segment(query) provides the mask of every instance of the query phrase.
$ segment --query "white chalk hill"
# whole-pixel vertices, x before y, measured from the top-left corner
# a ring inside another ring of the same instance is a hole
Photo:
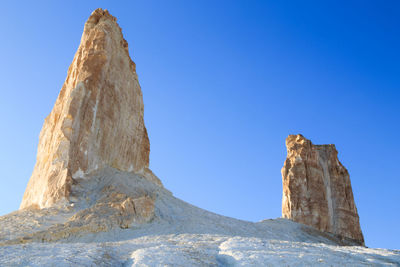
[[[322,233],[310,227],[284,219],[266,220],[256,223],[238,220],[209,212],[196,207],[174,197],[169,191],[149,181],[142,176],[109,168],[96,172],[91,178],[81,181],[78,186],[72,188],[72,192],[78,196],[74,205],[61,205],[39,210],[22,210],[0,217],[0,266],[184,266],[324,266],[328,265],[363,266],[398,266],[400,262],[400,252],[381,249],[373,249],[357,246],[342,246],[341,242],[332,235]],[[115,212],[108,200],[117,194],[121,195],[119,200],[114,202],[115,206],[129,198],[133,199],[144,195],[154,199],[154,215],[145,222],[140,218],[129,219],[122,209]]]

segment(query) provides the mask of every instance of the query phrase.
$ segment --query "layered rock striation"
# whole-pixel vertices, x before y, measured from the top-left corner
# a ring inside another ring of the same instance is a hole
[[[291,135],[286,139],[287,153],[287,158],[282,169],[283,190],[282,209],[282,217],[314,227],[320,231],[332,233],[343,239],[349,239],[355,241],[359,244],[364,245],[364,240],[354,199],[348,171],[340,162],[337,156],[338,152],[333,144],[327,145],[315,145],[301,135]]]
[[[114,17],[109,14],[107,10],[97,9],[91,15],[86,23],[79,47],[69,68],[67,77],[50,115],[46,118],[40,134],[36,165],[25,192],[20,208],[42,208],[49,207],[62,200],[68,200],[71,193],[71,186],[80,179],[85,179],[90,173],[108,166],[122,171],[138,173],[157,184],[162,185],[157,177],[148,169],[150,146],[148,137],[143,118],[144,107],[142,93],[138,80],[134,63],[129,56],[128,45]]]

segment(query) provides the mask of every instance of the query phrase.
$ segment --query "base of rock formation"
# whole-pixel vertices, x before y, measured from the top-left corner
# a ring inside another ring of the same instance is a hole
[[[239,220],[219,215],[200,209],[174,197],[168,190],[159,186],[140,175],[107,168],[93,174],[89,179],[81,181],[72,187],[71,203],[60,203],[54,207],[37,210],[21,210],[0,217],[0,266],[188,266],[295,266],[299,264],[312,266],[341,265],[347,266],[374,265],[398,266],[400,262],[400,252],[360,247],[351,242],[339,239],[335,235],[321,232],[311,227],[284,219],[266,220],[256,223]]]
[[[77,180],[71,189],[70,202],[60,202],[50,208],[38,210],[34,209],[27,209],[19,211],[22,214],[37,214],[41,219],[43,225],[38,224],[40,231],[29,233],[29,231],[22,236],[11,238],[5,242],[8,244],[14,244],[30,242],[49,242],[74,238],[100,232],[106,232],[117,228],[124,229],[149,222],[155,217],[155,202],[158,192],[163,189],[155,183],[148,180],[150,174],[155,182],[159,179],[152,173],[138,174],[122,172],[109,167],[105,169],[94,172],[89,179],[85,179]],[[48,222],[57,222],[57,223],[49,225]],[[169,192],[164,189],[163,192]]]

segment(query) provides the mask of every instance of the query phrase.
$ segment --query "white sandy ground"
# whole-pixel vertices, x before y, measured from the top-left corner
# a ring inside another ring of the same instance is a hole
[[[328,245],[321,243],[293,242],[253,237],[230,236],[210,234],[183,234],[175,235],[151,235],[126,241],[90,243],[60,243],[50,244],[36,243],[21,245],[8,246],[0,248],[0,266],[7,266],[400,266],[400,252],[380,249],[372,249],[360,247],[344,247]]]
[[[284,219],[266,220],[256,223],[248,222],[222,216],[197,208],[172,196],[170,192],[157,186],[138,176],[109,169],[86,181],[80,182],[83,186],[75,190],[91,202],[97,200],[100,189],[112,183],[126,193],[134,193],[140,191],[153,192],[157,194],[155,220],[143,225],[133,225],[128,229],[115,229],[108,232],[89,234],[77,234],[56,243],[32,243],[13,245],[5,245],[4,241],[10,240],[46,229],[52,225],[64,222],[78,210],[85,208],[78,196],[74,208],[54,210],[50,209],[34,212],[30,211],[16,212],[0,217],[0,266],[400,266],[400,251],[396,250],[374,249],[356,246],[338,246],[338,240],[332,236],[323,234],[308,227]]]

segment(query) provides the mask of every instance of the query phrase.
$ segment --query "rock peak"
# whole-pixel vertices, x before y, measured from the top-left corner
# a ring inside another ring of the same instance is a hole
[[[86,24],[96,22],[93,24],[97,24],[98,22],[101,18],[110,19],[115,22],[118,20],[113,16],[111,15],[107,9],[97,8],[91,14],[86,23]]]
[[[128,45],[116,20],[107,10],[96,9],[86,22],[80,45],[68,70],[67,77],[50,115],[46,118],[40,134],[36,164],[31,178],[26,189],[20,208],[34,207],[39,208],[49,207],[61,200],[68,200],[71,190],[71,185],[86,177],[91,173],[103,169],[108,166],[122,171],[141,173],[148,179],[161,185],[160,181],[148,170],[150,145],[143,117],[144,108],[142,94],[134,64],[129,55]]]
[[[122,31],[117,22],[117,19],[109,13],[110,12],[106,9],[97,8],[97,9],[93,11],[87,20],[84,26],[84,31],[83,35],[85,35],[85,32],[97,26],[98,27],[105,27],[108,23],[108,25],[112,25],[119,29],[120,29],[121,33],[121,37],[122,35]]]
[[[333,144],[328,144],[318,145],[312,144],[312,142],[306,138],[301,134],[296,134],[298,135],[289,135],[286,139],[287,152],[292,152],[294,147],[299,145],[302,146],[304,145],[309,146],[313,146],[322,148],[335,149],[336,151],[336,146]]]
[[[363,245],[364,241],[363,235],[360,227],[359,218],[354,200],[349,174],[346,168],[338,160],[336,147],[332,144],[326,145],[315,145],[303,136],[299,134],[297,135],[289,135],[286,140],[287,152],[287,158],[282,169],[283,190],[282,209],[282,216],[304,224],[312,226],[321,231],[332,233],[344,239],[351,240]]]

